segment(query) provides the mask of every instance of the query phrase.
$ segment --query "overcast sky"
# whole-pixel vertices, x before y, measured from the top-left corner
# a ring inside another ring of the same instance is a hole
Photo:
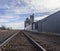
[[[39,20],[51,14],[52,13],[57,11],[60,10],[60,0],[0,0],[0,26],[3,25],[5,25],[7,27],[12,27],[14,29],[23,29],[24,27],[24,22],[26,17],[30,17],[28,16],[33,13],[35,14],[35,20]]]

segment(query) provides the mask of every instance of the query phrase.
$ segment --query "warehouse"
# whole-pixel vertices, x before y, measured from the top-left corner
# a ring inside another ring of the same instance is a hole
[[[40,32],[51,32],[56,33],[60,33],[60,11],[59,11],[55,13],[39,21],[37,21],[38,25],[37,24],[38,28],[37,31]]]

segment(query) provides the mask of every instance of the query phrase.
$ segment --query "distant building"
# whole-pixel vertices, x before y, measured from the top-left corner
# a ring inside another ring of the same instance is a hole
[[[26,26],[24,26],[26,30],[27,29],[31,30],[33,28],[31,26],[34,21],[34,14],[32,14],[31,16],[30,14],[30,19],[28,18],[26,18],[25,23],[24,25]]]
[[[29,18],[26,18],[25,23],[25,27],[29,26],[30,24],[31,23]]]

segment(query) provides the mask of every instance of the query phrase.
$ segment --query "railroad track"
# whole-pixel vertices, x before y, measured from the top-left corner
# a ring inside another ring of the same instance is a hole
[[[11,39],[19,33],[19,31],[13,31],[13,30],[7,34],[11,33],[12,35],[8,36],[4,36],[7,38],[4,39],[3,37],[2,40],[3,41],[0,45],[0,51],[2,51],[3,47],[5,47]],[[13,34],[13,33],[14,33],[15,34]]]
[[[33,39],[28,35],[30,33],[24,32],[25,35],[30,41],[33,45],[33,46],[37,48],[37,51],[48,51],[45,49]]]
[[[18,32],[17,32],[5,41],[0,45],[0,51],[47,51],[41,46],[34,40],[28,35],[27,34],[26,32],[20,31]]]
[[[47,34],[37,33],[29,31],[31,32],[28,31],[24,31],[27,32],[30,37],[32,38],[39,44],[43,47],[48,51],[60,51],[60,35],[56,35],[52,34],[51,35]]]
[[[16,30],[0,30],[0,45],[2,43],[11,36],[18,31]]]

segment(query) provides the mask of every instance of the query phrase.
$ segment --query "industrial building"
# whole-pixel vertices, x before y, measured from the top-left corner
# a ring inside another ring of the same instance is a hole
[[[56,33],[60,33],[60,11],[59,11],[55,13],[51,15],[50,15],[47,17],[43,19],[36,22],[32,22],[28,27],[28,28],[25,29],[28,30],[28,29],[34,31],[43,32],[49,32]],[[31,16],[31,18],[32,18],[32,17]],[[30,28],[31,28],[32,29],[30,29]]]
[[[24,27],[26,28],[23,29],[28,30],[33,30],[32,27],[33,29],[32,25],[34,22],[34,14],[33,14],[29,16],[31,17],[29,18],[27,17],[24,23]]]

